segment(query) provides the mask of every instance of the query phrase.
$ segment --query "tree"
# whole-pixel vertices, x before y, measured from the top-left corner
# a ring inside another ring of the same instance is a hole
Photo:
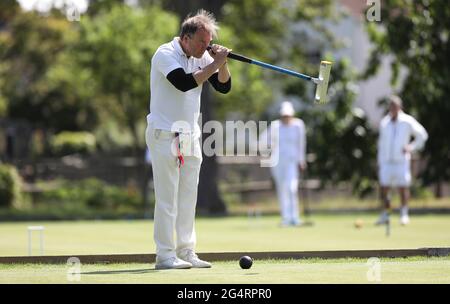
[[[8,22],[12,20],[20,11],[20,7],[19,3],[15,0],[5,0],[0,2],[0,29],[4,26],[6,26]]]
[[[96,94],[101,97],[101,102],[108,115],[118,122],[120,126],[127,129],[132,135],[135,154],[139,147],[143,145],[143,137],[139,130],[138,124],[142,124],[144,118],[143,113],[148,113],[149,93],[149,66],[151,57],[161,43],[168,42],[177,28],[178,21],[176,17],[155,6],[144,9],[130,7],[126,5],[118,4],[113,6],[110,10],[102,10],[97,14],[91,17],[83,16],[80,25],[80,39],[77,49],[77,56],[81,66],[89,70],[98,89]]]
[[[383,56],[392,55],[393,85],[398,84],[400,67],[406,67],[408,73],[399,94],[403,99],[406,110],[416,116],[428,131],[429,135],[423,154],[427,164],[426,170],[421,174],[425,185],[436,183],[436,195],[440,197],[442,182],[450,180],[450,159],[448,151],[450,150],[450,139],[443,125],[450,115],[450,104],[447,99],[450,94],[450,66],[447,62],[450,49],[450,7],[446,0],[428,1],[424,0],[414,1],[386,0],[381,7],[381,23],[367,23],[367,30],[374,47],[371,54],[370,63],[364,76],[369,77],[375,74]]]
[[[5,100],[7,105],[5,111],[9,117],[26,120],[35,127],[43,127],[52,129],[56,131],[65,130],[84,130],[94,127],[97,121],[95,108],[93,104],[88,101],[91,95],[90,75],[79,69],[70,55],[70,51],[77,39],[77,32],[72,25],[58,11],[52,11],[48,16],[44,17],[35,12],[25,12],[19,11],[8,19],[4,30],[0,36],[1,41],[0,54],[0,87],[1,95],[0,100]]]

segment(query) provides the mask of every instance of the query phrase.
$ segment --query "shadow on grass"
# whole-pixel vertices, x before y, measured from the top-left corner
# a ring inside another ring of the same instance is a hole
[[[150,269],[142,269],[122,270],[111,270],[101,271],[83,272],[79,274],[86,275],[101,275],[120,274],[138,274],[155,273],[160,271],[153,268],[148,268]]]
[[[150,268],[146,269],[141,269],[121,270],[111,270],[99,271],[85,272],[79,273],[82,275],[100,275],[121,274],[139,274],[156,273],[161,271],[162,270],[157,270],[153,268]],[[254,272],[250,273],[246,273],[243,275],[247,276],[251,276],[258,275],[261,273],[257,273]]]

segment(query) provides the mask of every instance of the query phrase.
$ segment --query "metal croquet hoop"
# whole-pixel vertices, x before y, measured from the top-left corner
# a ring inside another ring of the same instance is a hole
[[[39,233],[39,252],[41,256],[43,255],[44,251],[44,227],[42,226],[28,226],[27,231],[28,229],[28,255],[31,256],[32,254],[32,235],[33,231],[38,231]]]
[[[391,233],[391,214],[389,210],[388,214],[386,224],[385,222],[386,228],[386,237],[390,237]]]

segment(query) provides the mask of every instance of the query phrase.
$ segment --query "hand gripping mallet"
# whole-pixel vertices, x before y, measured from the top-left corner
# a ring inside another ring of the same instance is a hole
[[[230,52],[227,57],[231,59],[237,60],[243,62],[256,65],[282,73],[300,78],[304,80],[311,81],[317,85],[315,96],[315,103],[323,104],[328,102],[327,93],[328,86],[331,67],[332,63],[328,61],[321,61],[319,71],[319,75],[317,78],[313,77],[307,75],[283,68],[246,57],[242,55]],[[208,45],[207,49],[209,50],[212,48]]]

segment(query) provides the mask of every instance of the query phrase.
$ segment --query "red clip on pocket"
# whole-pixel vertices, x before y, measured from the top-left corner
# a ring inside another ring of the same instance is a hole
[[[184,165],[184,158],[182,154],[179,154],[178,157],[178,166],[180,167]]]
[[[180,150],[180,142],[179,133],[175,133],[178,141],[177,146],[177,151],[178,167],[181,168],[184,164],[184,159],[183,155]]]

